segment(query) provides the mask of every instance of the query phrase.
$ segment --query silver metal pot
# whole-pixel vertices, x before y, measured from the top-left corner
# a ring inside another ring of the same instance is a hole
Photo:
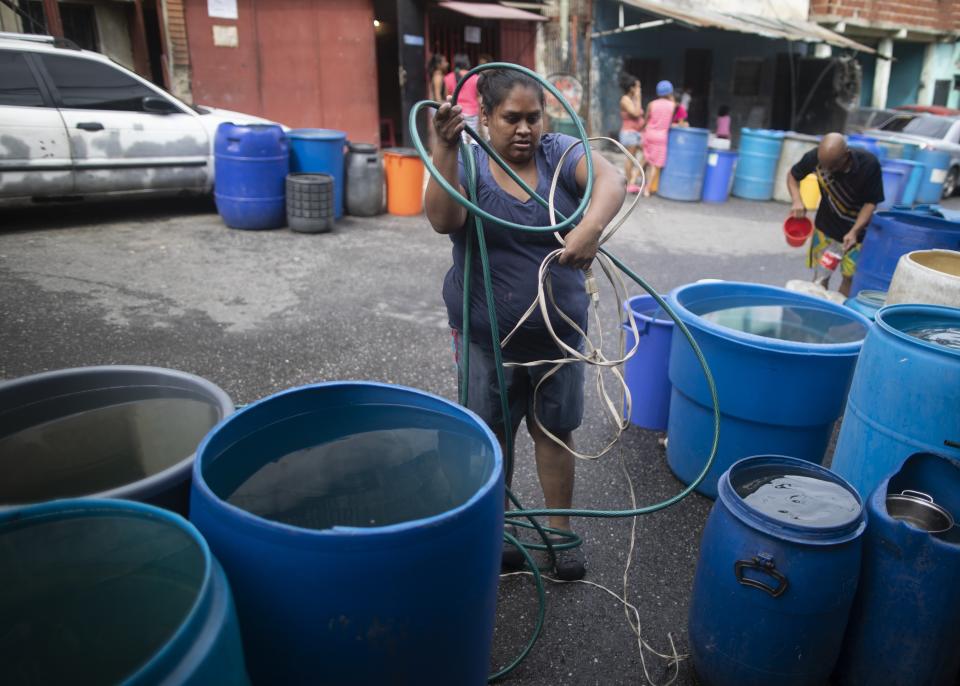
[[[940,533],[950,530],[954,525],[953,516],[944,508],[936,504],[930,495],[913,490],[905,489],[899,494],[888,495],[886,499],[886,506],[888,514],[895,519],[903,521],[910,525],[930,533]]]

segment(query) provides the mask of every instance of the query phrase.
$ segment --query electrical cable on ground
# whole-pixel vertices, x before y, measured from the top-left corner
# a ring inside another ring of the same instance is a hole
[[[409,126],[414,145],[434,181],[473,217],[473,231],[468,235],[465,246],[463,334],[460,403],[466,405],[468,396],[470,324],[470,295],[474,242],[479,253],[499,387],[504,428],[505,474],[512,475],[514,456],[509,407],[503,370],[502,349],[512,333],[500,341],[494,301],[489,261],[483,226],[483,219],[512,230],[532,232],[554,232],[562,245],[559,232],[573,226],[589,204],[594,182],[593,164],[588,137],[577,114],[556,88],[534,72],[518,65],[494,62],[474,67],[460,80],[451,97],[452,104],[456,104],[462,86],[470,77],[490,69],[509,69],[521,72],[539,83],[555,97],[570,115],[577,129],[579,140],[564,152],[563,158],[577,145],[584,145],[587,177],[582,199],[575,211],[566,218],[554,208],[554,198],[560,166],[552,181],[549,199],[544,199],[525,183],[468,124],[464,130],[526,193],[549,212],[550,226],[536,227],[521,225],[492,215],[477,205],[477,168],[471,144],[460,141],[460,157],[465,163],[468,200],[435,167],[418,134],[416,122],[419,111],[427,107],[440,108],[440,103],[425,100],[417,103],[410,111]],[[701,472],[688,486],[672,497],[652,505],[638,508],[630,479],[631,510],[525,509],[510,489],[506,489],[508,497],[518,509],[506,512],[506,519],[517,526],[536,529],[543,544],[521,543],[510,533],[504,532],[504,540],[521,551],[531,571],[518,574],[533,574],[539,601],[538,618],[529,642],[511,663],[489,676],[488,681],[496,681],[515,669],[531,650],[542,630],[545,616],[545,590],[540,572],[528,550],[545,550],[554,563],[555,551],[576,547],[583,541],[575,534],[543,526],[536,517],[558,516],[612,518],[633,517],[658,511],[675,504],[688,495],[699,485],[712,465],[718,447],[720,415],[716,387],[708,365],[690,331],[658,293],[603,245],[624,222],[637,203],[637,197],[623,217],[604,233],[596,260],[613,287],[621,317],[626,290],[621,274],[625,274],[647,292],[671,319],[690,345],[703,371],[713,402],[714,435],[710,453]],[[583,331],[579,332],[589,353],[582,353],[562,341],[552,328],[549,314],[551,306],[568,325],[573,321],[554,305],[548,267],[562,253],[562,248],[550,253],[541,265],[537,299],[524,317],[530,316],[539,306],[549,333],[567,355],[557,360],[540,361],[534,364],[553,364],[552,375],[560,365],[581,362],[595,365],[598,370],[598,389],[618,428],[617,438],[627,426],[631,398],[622,375],[617,368],[636,351],[639,339],[632,308],[625,308],[628,321],[636,343],[629,353],[625,352],[623,325],[619,357],[611,360],[602,355],[602,328],[598,328],[597,345]],[[637,624],[627,617],[638,638],[645,677],[651,682],[643,655],[644,648],[678,666],[680,658],[674,649],[671,657],[652,649],[641,637],[639,613],[635,606],[599,584],[582,580],[577,582],[602,588],[634,611]],[[611,368],[621,387],[622,409],[618,412],[604,386],[602,370]],[[597,303],[599,296],[592,270],[588,270],[587,283],[591,303],[599,326]],[[635,522],[631,530],[630,553],[623,580],[625,588],[634,546]],[[548,532],[564,539],[563,543],[551,542]],[[616,442],[616,437],[600,454],[606,453]],[[589,460],[600,456],[575,455]],[[542,427],[534,412],[534,420]]]

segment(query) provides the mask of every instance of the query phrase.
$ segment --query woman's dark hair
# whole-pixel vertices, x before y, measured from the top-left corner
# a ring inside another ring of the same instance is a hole
[[[631,74],[624,72],[622,72],[619,77],[619,84],[624,94],[628,93],[635,83],[636,83],[640,80]]]
[[[469,70],[471,66],[469,57],[465,54],[459,53],[454,55],[453,64],[454,70]]]
[[[730,107],[726,105],[721,105],[718,109],[718,116],[725,116],[729,115],[730,111]]]
[[[541,108],[545,107],[545,97],[543,88],[538,82],[525,74],[511,69],[493,69],[479,73],[478,92],[482,98],[483,109],[488,115],[507,98],[514,87],[519,86],[533,90],[538,96]]]
[[[443,54],[439,53],[434,53],[431,57],[428,63],[427,70],[428,75],[432,75],[434,71],[440,69],[441,65],[445,58]]]

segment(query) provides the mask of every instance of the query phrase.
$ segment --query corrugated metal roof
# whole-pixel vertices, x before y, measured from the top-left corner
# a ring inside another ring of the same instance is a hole
[[[492,3],[480,3],[447,1],[439,3],[439,7],[473,17],[482,19],[505,20],[536,21],[543,22],[549,20],[541,15],[523,10]]]
[[[809,21],[775,19],[742,13],[732,14],[706,9],[694,9],[668,5],[652,0],[620,0],[625,4],[638,8],[647,13],[669,18],[693,27],[718,29],[760,35],[771,38],[825,43],[838,47],[856,50],[873,54],[876,50]]]

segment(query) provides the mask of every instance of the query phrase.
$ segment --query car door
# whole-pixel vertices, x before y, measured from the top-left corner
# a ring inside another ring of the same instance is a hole
[[[210,141],[196,114],[117,65],[77,55],[37,53],[65,123],[70,140],[74,167],[76,193],[81,194],[151,190],[202,190],[207,187]]]
[[[15,50],[0,50],[0,201],[21,198],[63,196],[73,193],[74,183],[70,147],[64,121],[23,53]]]

